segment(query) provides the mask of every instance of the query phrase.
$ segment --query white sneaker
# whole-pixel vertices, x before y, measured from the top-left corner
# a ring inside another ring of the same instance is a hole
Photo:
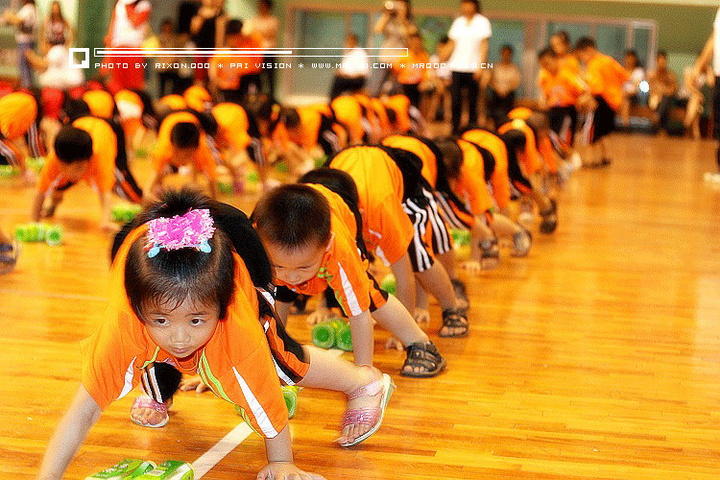
[[[533,212],[524,211],[526,212],[521,212],[518,216],[517,221],[521,226],[528,230],[533,227],[535,218]]]

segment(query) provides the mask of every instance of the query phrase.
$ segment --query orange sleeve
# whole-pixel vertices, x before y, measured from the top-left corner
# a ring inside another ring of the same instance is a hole
[[[165,168],[169,164],[172,157],[172,148],[169,142],[165,142],[158,139],[157,143],[152,152],[152,161],[153,169],[158,173],[162,172]]]
[[[399,260],[407,251],[409,245],[414,235],[414,229],[413,225],[398,199],[396,195],[392,194],[384,198],[380,199],[378,203],[370,208],[375,212],[377,221],[373,222],[381,236],[378,242],[376,251],[386,263],[392,264]]]
[[[114,401],[129,393],[140,381],[138,366],[142,366],[145,350],[137,346],[130,338],[137,331],[131,324],[133,319],[126,315],[119,313],[111,305],[106,312],[106,316],[92,336],[84,340],[81,344],[81,350],[83,359],[82,376],[82,384],[103,410]]]
[[[345,314],[349,317],[357,316],[370,309],[370,279],[367,274],[367,266],[360,256],[354,238],[350,237],[347,229],[334,227],[333,231],[335,233],[326,264],[326,270],[323,274],[333,291]]]
[[[37,184],[37,191],[41,193],[45,193],[50,189],[52,185],[61,175],[59,160],[54,152],[50,152],[47,157],[39,176]]]
[[[209,177],[213,181],[217,180],[216,162],[208,145],[203,135],[194,159],[195,167]]]
[[[93,142],[93,158],[91,159],[92,171],[92,178],[87,179],[95,183],[101,193],[107,193],[111,192],[115,183],[115,166],[118,150],[117,138],[111,127],[104,121],[95,120],[90,132]],[[125,148],[124,144],[121,148]]]

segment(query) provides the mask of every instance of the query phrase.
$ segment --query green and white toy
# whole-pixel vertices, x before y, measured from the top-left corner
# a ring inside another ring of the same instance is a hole
[[[123,461],[109,468],[88,477],[84,480],[118,480],[136,478],[155,468],[156,465],[152,462],[135,459],[124,459]]]
[[[191,465],[186,462],[167,460],[153,469],[135,478],[138,480],[194,480],[194,472]]]

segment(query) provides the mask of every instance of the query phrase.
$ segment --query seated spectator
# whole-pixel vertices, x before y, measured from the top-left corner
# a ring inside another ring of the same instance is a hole
[[[667,54],[664,50],[657,53],[656,69],[648,74],[648,80],[650,88],[649,106],[656,112],[657,118],[657,124],[659,128],[667,131],[669,121],[672,108],[675,104],[675,100],[678,89],[678,83],[676,74],[667,68]]]
[[[514,108],[516,93],[521,81],[520,70],[512,61],[513,53],[513,48],[509,45],[503,45],[500,51],[501,57],[501,61],[495,65],[491,73],[488,92],[488,114],[493,121],[494,125],[498,126],[506,122],[508,112]]]
[[[639,104],[640,83],[645,80],[645,72],[640,63],[637,54],[634,50],[627,50],[624,59],[624,66],[630,77],[623,85],[623,100],[620,113],[623,127],[629,127],[629,122],[630,110],[631,106]]]

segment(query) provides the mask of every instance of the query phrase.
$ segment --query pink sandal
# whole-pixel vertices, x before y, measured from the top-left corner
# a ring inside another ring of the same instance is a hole
[[[341,425],[342,430],[351,425],[373,425],[369,430],[352,441],[345,443],[340,443],[341,446],[348,447],[356,445],[364,441],[376,432],[379,428],[382,422],[387,405],[396,387],[389,375],[383,374],[381,378],[359,388],[348,395],[348,400],[352,400],[363,396],[374,397],[381,394],[380,407],[370,407],[348,410],[344,413]]]
[[[141,426],[153,428],[158,428],[162,427],[168,423],[169,419],[168,409],[172,402],[171,400],[166,403],[162,403],[158,402],[149,396],[147,395],[141,395],[136,398],[131,408],[131,413],[136,409],[147,408],[151,409],[159,413],[163,414],[163,418],[159,423],[153,424],[144,424],[137,421],[131,416],[131,421],[136,424]]]

